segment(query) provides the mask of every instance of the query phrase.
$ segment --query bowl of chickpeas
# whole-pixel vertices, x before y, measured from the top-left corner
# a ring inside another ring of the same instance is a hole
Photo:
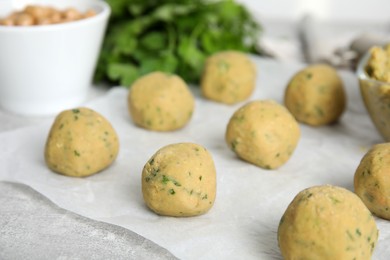
[[[85,101],[92,87],[92,80],[110,13],[110,6],[102,0],[31,0],[23,1],[3,0],[0,6],[0,104],[1,108],[14,113],[24,115],[53,115],[63,110],[80,105]]]

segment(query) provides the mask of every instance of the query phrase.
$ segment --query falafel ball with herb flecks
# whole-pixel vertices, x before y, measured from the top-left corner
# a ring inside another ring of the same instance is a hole
[[[313,186],[298,193],[289,205],[281,218],[278,230],[278,241],[281,252],[284,259],[321,259],[325,260],[346,259],[371,259],[372,254],[376,245],[378,238],[378,231],[374,217],[356,194],[344,188],[330,185]]]
[[[195,102],[194,98],[187,84],[177,75],[160,72],[152,72],[140,78],[134,82],[129,91],[128,98],[128,110],[135,124],[149,130],[160,131],[171,131],[179,129],[185,126],[191,118],[194,110]]]
[[[313,126],[318,126],[330,124],[336,122],[340,117],[344,111],[346,106],[346,96],[342,80],[335,69],[329,65],[321,64],[317,64],[313,65],[310,65],[296,73],[289,82],[285,91],[284,102],[286,106],[298,121]]]
[[[148,161],[145,165],[142,174],[142,191],[144,200],[146,204],[151,210],[160,215],[182,217],[197,216],[205,213],[213,206],[216,195],[216,169],[211,155],[206,148],[194,143],[177,143],[165,146],[158,150]]]
[[[245,100],[250,97],[255,87],[256,75],[256,67],[247,55],[244,53],[236,51],[223,51],[212,55],[206,60],[201,80],[201,93],[206,98],[218,102],[228,104],[234,104]]]
[[[253,164],[265,169],[274,169],[279,167],[288,161],[295,149],[300,138],[300,129],[299,125],[295,119],[285,107],[272,100],[257,100],[248,103],[239,108],[230,119],[226,129],[225,139],[227,144],[232,151],[236,153],[238,157]]]
[[[45,148],[45,161],[48,167],[55,172],[68,176],[79,177],[85,177],[101,171],[111,165],[116,158],[119,151],[119,142],[117,134],[109,121],[100,114],[92,109],[82,107],[63,111],[56,117],[48,135]]]
[[[354,177],[354,186],[355,192],[362,200],[371,212],[377,216],[385,219],[390,220],[390,143],[384,143],[375,145],[365,154],[356,170]]]

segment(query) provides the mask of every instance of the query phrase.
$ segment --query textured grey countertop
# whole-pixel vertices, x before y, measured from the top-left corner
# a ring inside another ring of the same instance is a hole
[[[0,259],[6,260],[10,259],[91,259],[177,259],[170,252],[147,239],[131,231],[121,227],[89,219],[59,207],[45,197],[28,186],[21,184],[9,182],[0,182]]]

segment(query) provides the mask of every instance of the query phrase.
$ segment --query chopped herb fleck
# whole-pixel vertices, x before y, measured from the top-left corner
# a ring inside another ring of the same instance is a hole
[[[74,150],[74,155],[78,157],[80,156],[80,153],[76,150]]]
[[[60,123],[59,129],[62,129],[64,126],[63,122],[61,125]]]
[[[329,197],[330,199],[333,203],[334,204],[340,203],[341,201],[336,198],[335,198],[331,196]]]
[[[240,116],[236,116],[233,118],[239,122],[243,122],[245,118],[244,115],[238,115]]]
[[[354,237],[353,236],[349,231],[348,229],[346,232],[348,237],[349,237],[350,240],[354,241]]]
[[[320,87],[319,85],[318,91],[322,94],[324,94],[326,91],[326,87],[322,85]]]
[[[236,139],[231,142],[231,147],[233,151],[236,151],[236,148],[238,144],[238,142]]]
[[[372,253],[375,247],[375,243],[373,241],[371,244],[371,251]]]
[[[357,227],[356,232],[356,234],[359,236],[361,236],[361,232]]]
[[[163,184],[167,184],[169,182],[169,178],[164,175],[162,177],[162,182]]]
[[[202,179],[202,175],[200,175],[199,178],[200,182]]]
[[[324,112],[321,107],[315,106],[315,109],[317,114],[322,117],[323,115],[324,117]]]
[[[178,182],[174,180],[172,180],[175,186],[180,186],[182,185]]]
[[[165,175],[162,175],[162,183],[165,184],[166,184],[170,181],[176,186],[181,186],[181,184],[177,181],[176,180]]]
[[[201,199],[203,200],[208,199],[206,198],[208,197],[206,193]]]
[[[311,79],[313,75],[311,74],[313,73],[307,73],[306,76],[307,79]]]
[[[160,170],[159,168],[155,169],[154,167],[151,172],[151,175],[155,176],[153,177],[157,176],[157,175]]]
[[[153,165],[154,161],[154,158],[152,158],[149,162],[150,165]]]
[[[80,113],[80,110],[78,109],[72,109],[72,112],[75,113]]]
[[[366,193],[364,195],[368,200],[369,202],[373,202],[374,200],[374,196],[372,194]]]
[[[174,189],[170,189],[169,192],[172,196],[173,195],[176,193]]]

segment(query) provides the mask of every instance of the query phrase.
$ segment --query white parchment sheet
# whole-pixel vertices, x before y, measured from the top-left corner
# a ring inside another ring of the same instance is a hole
[[[264,170],[238,159],[228,148],[224,140],[226,125],[233,112],[246,102],[232,106],[225,105],[202,99],[196,86],[191,88],[196,98],[196,108],[192,119],[186,127],[178,131],[165,133],[148,131],[133,124],[127,110],[127,89],[119,87],[111,89],[107,94],[85,105],[103,114],[112,124],[120,137],[120,153],[113,165],[101,173],[85,178],[72,178],[53,173],[45,166],[43,150],[47,135],[54,118],[50,118],[38,125],[0,133],[0,179],[25,183],[42,193],[59,206],[90,218],[115,224],[132,230],[166,248],[181,259],[281,259],[276,236],[279,221],[284,211],[295,195],[304,188],[321,184],[333,184],[353,190],[353,175],[363,155],[374,144],[383,141],[373,126],[363,106],[356,77],[350,72],[341,72],[348,96],[348,107],[340,121],[335,125],[314,128],[301,124],[301,139],[293,155],[285,165],[276,170]],[[217,171],[217,197],[213,208],[205,215],[188,218],[161,217],[150,211],[143,202],[141,190],[141,172],[145,163],[162,146],[178,142],[195,142],[207,148],[213,156]],[[272,60],[254,57],[258,72],[256,89],[251,99],[273,99],[282,104],[285,87],[291,76],[304,66],[299,64],[281,63]],[[373,259],[387,259],[390,255],[390,222],[376,218],[380,233],[379,241]]]

